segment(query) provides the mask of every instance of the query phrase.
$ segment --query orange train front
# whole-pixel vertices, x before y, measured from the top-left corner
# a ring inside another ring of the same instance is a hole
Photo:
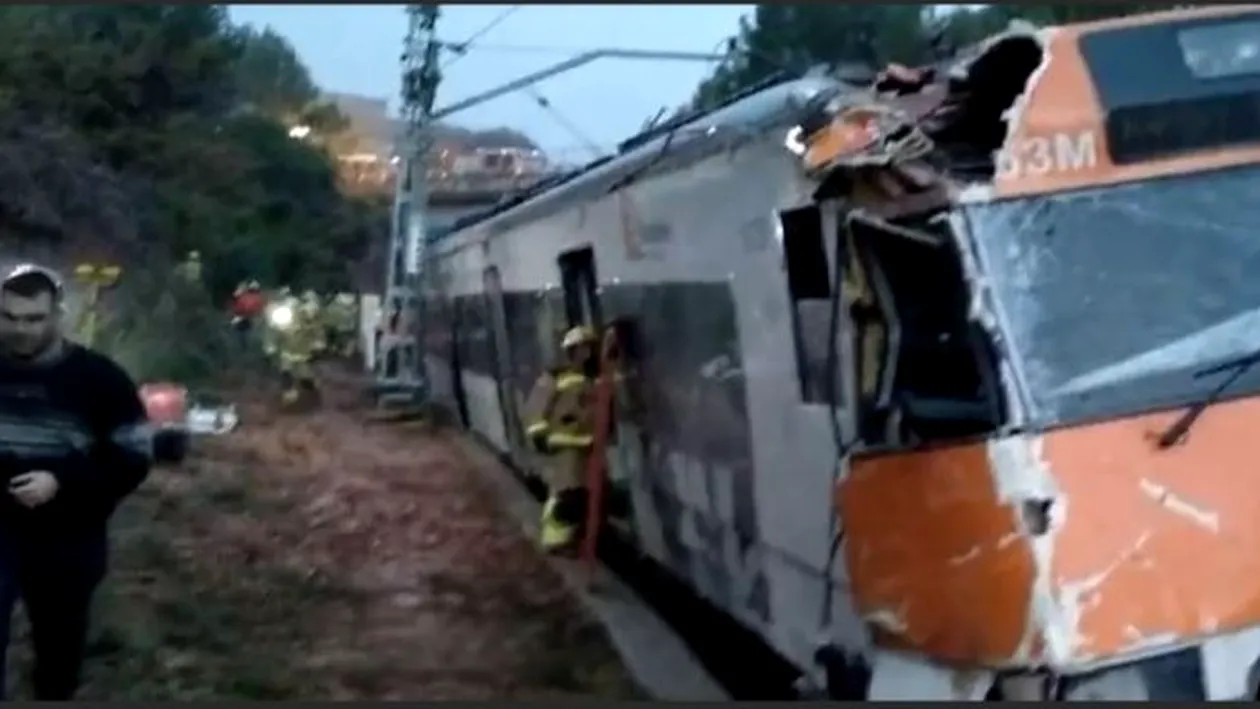
[[[1065,669],[1086,666],[1101,659],[1141,654],[1156,646],[1260,623],[1260,475],[1251,445],[1260,416],[1260,400],[1227,402],[1208,412],[1184,447],[1168,453],[1153,451],[1151,441],[1177,414],[1154,414],[1031,436],[856,461],[839,497],[848,531],[848,562],[863,608],[889,641],[947,660],[994,666],[1048,665]]]
[[[1203,699],[1255,698],[1260,659],[1260,365],[1260,258],[1260,7],[1222,6],[1036,31],[1041,57],[1006,116],[1007,127],[991,178],[953,181],[949,216],[971,286],[972,314],[992,336],[997,385],[1007,413],[992,427],[957,435],[914,435],[869,446],[853,456],[836,492],[853,601],[878,646],[900,656],[901,685],[915,663],[951,669],[954,687],[940,698],[980,698],[963,685],[967,669],[994,670],[1037,683],[1011,686],[1006,698]]]

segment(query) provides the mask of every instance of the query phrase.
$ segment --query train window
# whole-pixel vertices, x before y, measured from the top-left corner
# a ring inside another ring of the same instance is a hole
[[[794,300],[828,300],[831,292],[830,276],[828,270],[826,248],[823,236],[820,210],[814,206],[782,212],[780,216],[783,229],[783,243],[789,290]]]
[[[948,239],[935,244],[911,239],[870,224],[853,223],[854,244],[868,282],[871,301],[865,309],[854,303],[860,387],[859,427],[863,441],[869,445],[909,445],[990,433],[1000,425],[1004,413],[998,388],[994,350],[987,334],[969,318],[970,295],[958,253]],[[904,225],[925,232],[938,232],[948,227],[922,222]]]
[[[1260,74],[1260,21],[1242,21],[1190,27],[1178,32],[1178,40],[1186,65],[1197,78],[1208,79]]]
[[[832,378],[827,375],[828,360],[830,352],[827,341],[831,328],[831,299],[832,287],[827,254],[827,243],[823,233],[821,212],[816,206],[781,212],[779,216],[782,230],[782,245],[792,310],[791,315],[797,360],[798,378],[802,400],[812,403],[826,403],[829,399],[827,388]]]

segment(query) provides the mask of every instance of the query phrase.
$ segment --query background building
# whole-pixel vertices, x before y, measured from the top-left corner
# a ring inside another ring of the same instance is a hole
[[[547,175],[551,168],[545,155],[523,134],[507,128],[478,131],[440,124],[434,127],[434,144],[430,156],[427,176],[435,222],[449,221],[460,214],[483,208]],[[406,133],[403,123],[390,116],[387,99],[332,92],[328,97],[349,123],[343,134],[329,140],[330,147],[339,160],[342,182],[349,191],[392,195],[399,162],[397,158]]]

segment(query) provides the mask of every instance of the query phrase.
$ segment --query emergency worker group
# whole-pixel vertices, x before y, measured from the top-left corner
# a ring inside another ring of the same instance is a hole
[[[541,473],[548,490],[540,522],[540,544],[548,553],[569,554],[575,551],[583,533],[589,499],[585,471],[595,442],[596,410],[596,386],[600,372],[601,338],[593,328],[581,324],[566,331],[559,340],[560,360],[539,375],[525,403],[526,437],[539,458]],[[268,293],[256,280],[239,283],[231,302],[232,326],[243,333],[258,333],[265,353],[272,360],[284,381],[283,402],[292,403],[315,388],[312,363],[321,356],[353,356],[358,336],[356,298],[341,293],[328,300],[309,290],[298,295],[283,287]],[[192,251],[182,266],[183,275],[190,280],[201,281],[200,255]]]
[[[296,295],[285,286],[268,292],[256,279],[238,283],[230,302],[231,326],[245,338],[255,338],[280,375],[284,385],[282,403],[294,403],[306,392],[315,391],[312,363],[320,357],[351,357],[357,352],[358,320],[357,298],[345,292],[324,298],[311,289]],[[202,281],[202,265],[199,252],[191,251],[179,267],[179,274],[190,283],[200,285]]]

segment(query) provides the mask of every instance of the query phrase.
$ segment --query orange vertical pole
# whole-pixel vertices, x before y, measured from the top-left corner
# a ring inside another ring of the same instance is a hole
[[[586,464],[587,509],[585,530],[580,549],[580,557],[586,569],[586,583],[591,583],[596,567],[598,538],[603,519],[603,500],[607,482],[607,446],[611,431],[611,425],[617,344],[615,332],[610,328],[605,332],[601,347],[599,376],[595,392],[595,414],[593,443]]]

